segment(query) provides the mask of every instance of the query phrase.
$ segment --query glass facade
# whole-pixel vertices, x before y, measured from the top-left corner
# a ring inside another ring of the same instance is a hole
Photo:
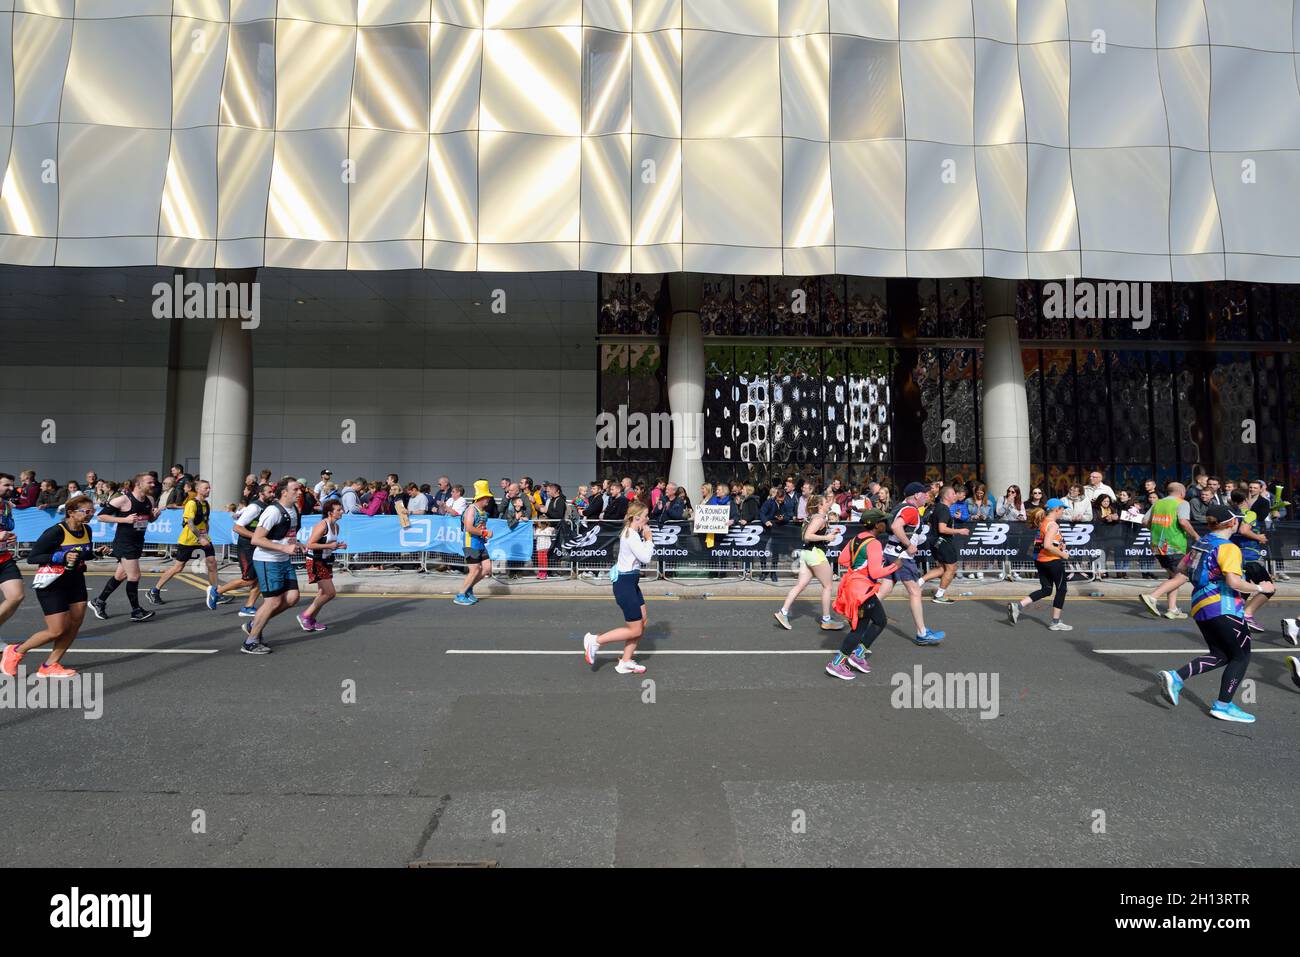
[[[704,473],[711,480],[745,478],[758,484],[790,474],[860,479],[969,478],[982,474],[980,386],[985,323],[981,280],[890,280],[835,276],[809,277],[705,276],[701,318],[706,341]],[[1153,284],[1148,328],[1136,328],[1133,319],[1071,317],[1046,308],[1052,291],[1039,282],[1021,282],[1016,305],[1030,412],[1032,480],[1059,489],[1100,466],[1115,487],[1188,477],[1196,464],[1228,479],[1257,475],[1293,487],[1300,483],[1300,287],[1239,284]],[[635,400],[633,411],[667,411],[663,367],[670,307],[661,277],[603,276],[601,285],[602,409],[609,412],[613,395]],[[665,475],[671,455],[602,449],[599,461],[604,474]]]

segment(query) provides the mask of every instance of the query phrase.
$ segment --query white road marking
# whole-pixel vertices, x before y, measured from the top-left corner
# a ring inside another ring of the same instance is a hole
[[[209,655],[218,653],[221,649],[132,649],[110,648],[71,648],[66,650],[64,654],[164,654],[187,655]],[[34,649],[31,653],[50,653],[50,648]]]
[[[1120,649],[1116,650],[1098,649],[1093,649],[1094,653],[1103,654],[1209,654],[1207,647],[1199,648],[1151,649]],[[1271,653],[1288,654],[1300,654],[1300,650],[1292,648],[1288,649],[1263,649],[1255,647],[1251,649],[1252,654],[1267,654]]]

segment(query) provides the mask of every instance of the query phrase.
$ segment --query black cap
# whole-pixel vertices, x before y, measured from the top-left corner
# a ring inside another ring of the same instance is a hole
[[[332,470],[331,470],[327,468],[326,469],[322,469],[320,474],[326,474],[333,475]]]
[[[904,490],[904,499],[917,494],[929,491],[929,486],[920,482],[912,482],[907,485]]]
[[[1222,524],[1242,517],[1230,507],[1223,505],[1213,505],[1206,509],[1206,517],[1212,519],[1217,523]]]

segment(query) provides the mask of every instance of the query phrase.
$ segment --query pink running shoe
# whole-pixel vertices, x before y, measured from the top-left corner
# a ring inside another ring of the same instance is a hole
[[[863,674],[871,674],[871,667],[866,658],[853,654],[846,659],[846,663],[854,669]]]
[[[827,664],[825,670],[828,675],[845,680],[853,680],[854,676],[847,664],[847,658],[846,661],[837,664],[833,661]]]
[[[303,631],[312,632],[316,630],[316,626],[314,620],[302,614],[297,614],[296,619]]]

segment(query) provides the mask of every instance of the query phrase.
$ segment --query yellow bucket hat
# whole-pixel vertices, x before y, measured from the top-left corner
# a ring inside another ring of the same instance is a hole
[[[491,491],[487,480],[479,480],[475,482],[474,491],[474,501],[478,501],[484,498],[490,498],[494,497]]]

